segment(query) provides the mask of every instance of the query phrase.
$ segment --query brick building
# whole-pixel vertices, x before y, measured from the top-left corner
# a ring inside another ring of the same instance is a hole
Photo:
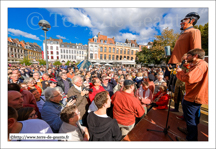
[[[36,44],[38,43],[31,43],[27,42],[27,44],[24,40],[20,41],[16,38],[17,39],[13,39],[10,37],[8,37],[8,62],[11,63],[20,63],[18,62],[24,58],[24,57],[30,59],[32,62],[37,61],[40,59],[42,59],[42,51],[39,45]]]

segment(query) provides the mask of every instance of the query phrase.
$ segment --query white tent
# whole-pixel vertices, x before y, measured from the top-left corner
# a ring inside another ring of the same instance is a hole
[[[96,64],[92,64],[95,65],[102,65],[99,63],[94,63]]]
[[[104,65],[106,66],[112,66],[112,65],[107,63],[107,64]]]

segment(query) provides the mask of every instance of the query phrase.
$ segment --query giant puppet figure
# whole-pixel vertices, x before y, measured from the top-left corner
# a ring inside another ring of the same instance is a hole
[[[201,34],[200,30],[193,28],[193,27],[197,22],[197,20],[201,17],[195,12],[191,12],[187,14],[184,19],[182,19],[180,24],[181,26],[180,30],[182,30],[182,31],[178,39],[177,40],[174,48],[170,59],[168,63],[171,64],[176,64],[181,63],[181,58],[182,58],[184,54],[193,49],[197,48],[201,49]]]

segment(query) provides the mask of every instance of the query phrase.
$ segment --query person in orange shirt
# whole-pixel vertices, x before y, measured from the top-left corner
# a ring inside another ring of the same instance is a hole
[[[175,44],[175,46],[172,53],[171,57],[168,63],[169,64],[176,64],[181,62],[181,59],[184,54],[193,49],[197,48],[201,48],[201,34],[200,30],[193,28],[197,21],[200,17],[197,12],[191,12],[186,15],[184,19],[181,20],[181,24],[180,22],[182,32],[178,38]]]
[[[198,141],[198,134],[197,125],[199,124],[200,114],[200,108],[202,104],[208,104],[208,65],[203,59],[205,55],[205,51],[202,49],[195,48],[197,49],[190,50],[187,54],[187,62],[190,63],[189,71],[188,72],[184,71],[180,68],[177,68],[177,78],[185,83],[186,94],[185,94],[183,102],[183,108],[184,116],[187,126],[187,135],[186,140],[191,141]],[[183,132],[185,132],[183,128],[179,127],[178,129]],[[180,141],[185,140],[178,137],[175,138]]]
[[[67,72],[67,77],[71,79],[72,81],[72,79],[75,75],[73,71],[73,68],[68,68],[69,70],[68,74]]]

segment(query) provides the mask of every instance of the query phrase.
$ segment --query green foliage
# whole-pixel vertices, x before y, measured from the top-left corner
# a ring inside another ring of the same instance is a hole
[[[40,65],[46,65],[46,61],[42,59],[40,60],[38,60]]]
[[[26,64],[24,65],[28,66],[32,64],[30,60],[27,58],[23,58],[20,62],[20,64]]]
[[[73,63],[70,61],[69,60],[64,64],[68,66],[70,62]]]
[[[199,26],[197,25],[194,26],[194,28],[199,29],[201,33],[201,39],[202,49],[205,50],[205,55],[208,55],[208,24],[207,22],[204,26],[200,25]]]
[[[161,35],[157,35],[155,36],[155,40],[153,41],[153,45],[151,49],[147,49],[145,46],[141,51],[136,54],[138,59],[136,62],[140,62],[149,64],[153,63],[154,64],[159,64],[163,61],[168,61],[168,59],[169,58],[165,57],[164,47],[166,46],[170,46],[171,49],[173,49],[175,45],[175,43],[179,35],[180,34],[174,34],[174,33],[173,29],[169,29],[167,28],[162,31]]]
[[[59,65],[59,66],[62,65],[60,61],[56,61],[52,64],[56,66]]]

